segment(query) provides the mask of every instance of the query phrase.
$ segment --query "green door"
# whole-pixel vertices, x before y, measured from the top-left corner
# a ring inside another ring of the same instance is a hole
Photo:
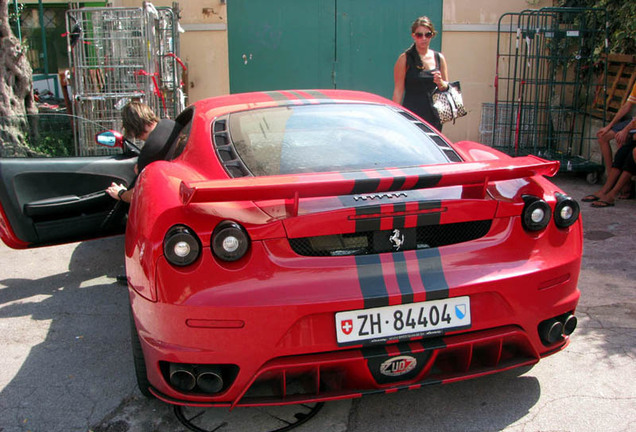
[[[441,34],[442,0],[395,0],[391,2],[371,0],[273,0],[268,2],[252,0],[229,0],[228,5],[228,22],[230,89],[231,93],[279,89],[335,88],[367,91],[391,98],[393,86],[393,66],[399,54],[411,45],[410,26],[417,16],[428,15]],[[433,50],[442,47],[439,35],[432,43]]]
[[[228,33],[230,80],[230,92],[235,93],[254,91],[290,89],[333,88],[332,73],[335,41],[334,24],[335,5],[334,0],[274,0],[270,1],[256,0],[228,0]]]
[[[411,45],[410,26],[417,17],[424,15],[428,16],[436,26],[439,35],[432,42],[431,47],[435,50],[440,50],[441,43],[442,0],[425,1],[401,0],[386,1],[378,0],[337,0],[337,39],[335,87],[341,89],[362,90],[391,98],[393,91],[393,68],[399,54]]]

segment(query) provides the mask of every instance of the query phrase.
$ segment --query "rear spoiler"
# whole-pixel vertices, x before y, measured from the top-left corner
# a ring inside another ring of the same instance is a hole
[[[422,166],[399,169],[367,170],[352,172],[341,172],[283,175],[260,177],[245,177],[227,180],[216,180],[190,183],[183,181],[180,187],[180,193],[183,204],[211,202],[268,200],[275,199],[294,199],[296,210],[299,198],[375,193],[463,185],[482,185],[485,191],[488,182],[530,177],[538,175],[552,176],[557,173],[560,163],[556,161],[548,161],[532,155],[507,159]]]

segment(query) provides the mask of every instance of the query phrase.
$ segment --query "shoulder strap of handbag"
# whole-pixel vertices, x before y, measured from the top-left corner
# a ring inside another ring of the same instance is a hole
[[[440,57],[439,52],[435,51],[434,50],[435,62],[435,68],[441,70],[440,67]]]

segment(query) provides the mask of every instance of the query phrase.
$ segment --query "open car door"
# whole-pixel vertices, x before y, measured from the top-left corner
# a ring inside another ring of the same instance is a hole
[[[41,152],[43,157],[23,157],[19,155],[0,158],[0,237],[11,248],[24,248],[64,243],[124,233],[127,205],[110,197],[104,190],[114,182],[129,186],[135,178],[134,167],[137,159],[136,154],[119,149],[113,149],[114,154],[103,156],[55,157]]]

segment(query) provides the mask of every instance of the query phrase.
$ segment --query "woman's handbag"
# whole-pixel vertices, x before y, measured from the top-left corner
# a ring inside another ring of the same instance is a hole
[[[442,124],[451,121],[455,122],[455,119],[465,116],[467,113],[464,106],[461,91],[460,83],[457,81],[448,84],[448,88],[443,91],[436,89],[432,95],[433,105],[437,113]]]

